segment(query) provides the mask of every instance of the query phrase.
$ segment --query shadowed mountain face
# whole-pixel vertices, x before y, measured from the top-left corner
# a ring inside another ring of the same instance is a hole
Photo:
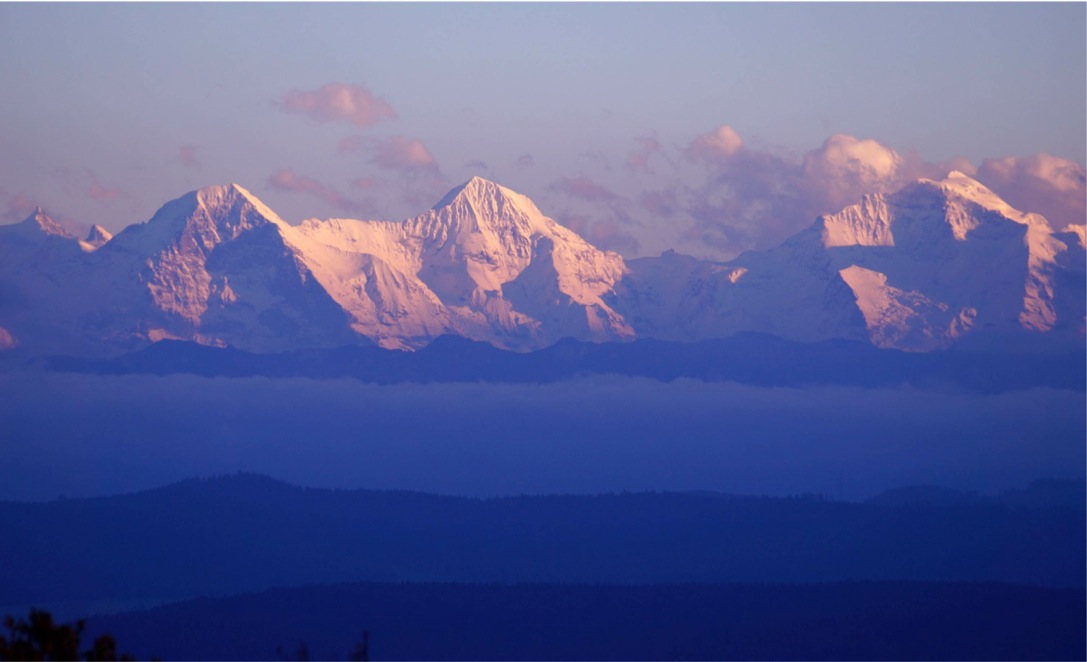
[[[566,337],[596,342],[648,338],[683,341],[722,338],[747,330],[799,341],[850,339],[910,351],[927,351],[963,344],[984,348],[1030,345],[1058,348],[1082,346],[1084,334],[1084,226],[1054,234],[1042,216],[1016,211],[969,177],[955,172],[942,181],[921,180],[893,194],[870,196],[837,214],[825,216],[777,248],[719,264],[671,254],[625,262],[618,254],[599,250],[546,216],[527,197],[478,177],[455,189],[426,214],[401,222],[332,219],[291,226],[238,185],[202,188],[167,204],[148,222],[127,228],[113,237],[96,231],[83,242],[66,234],[40,210],[22,223],[0,228],[0,346],[34,353],[113,354],[170,337],[261,352],[362,343],[402,349],[420,348],[441,335],[456,335],[519,351],[541,348]]]

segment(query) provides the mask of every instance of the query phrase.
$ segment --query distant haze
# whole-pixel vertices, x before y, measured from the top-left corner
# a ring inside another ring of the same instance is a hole
[[[1083,393],[1043,389],[988,396],[907,388],[761,388],[734,384],[599,377],[549,385],[415,384],[376,386],[349,380],[210,379],[195,377],[44,375],[17,372],[0,375],[0,499],[40,499],[111,494],[148,488],[184,478],[248,470],[310,486],[417,490],[460,495],[703,489],[735,493],[785,495],[811,492],[854,499],[867,497],[885,489],[923,483],[987,492],[1020,487],[1039,477],[1078,478],[1085,474]]]

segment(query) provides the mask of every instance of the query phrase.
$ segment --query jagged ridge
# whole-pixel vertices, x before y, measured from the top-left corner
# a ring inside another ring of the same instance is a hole
[[[919,180],[894,193],[868,196],[838,213],[819,217],[812,226],[770,251],[749,253],[727,263],[704,262],[672,253],[630,261],[598,249],[543,214],[529,198],[478,176],[451,191],[429,211],[402,222],[331,219],[290,226],[252,194],[236,184],[203,188],[166,204],[146,223],[130,226],[113,237],[98,227],[80,242],[39,209],[21,223],[0,227],[0,285],[8,295],[0,301],[0,328],[7,330],[3,345],[29,344],[28,350],[116,352],[168,337],[263,351],[374,341],[387,348],[417,348],[444,334],[455,334],[510,349],[536,349],[568,336],[596,342],[647,337],[688,341],[754,331],[805,341],[839,338],[867,340],[878,346],[924,351],[964,342],[1015,342],[1043,336],[1054,345],[1081,345],[1084,332],[1084,227],[1053,233],[1042,216],[1017,211],[968,176],[955,172],[942,180]]]

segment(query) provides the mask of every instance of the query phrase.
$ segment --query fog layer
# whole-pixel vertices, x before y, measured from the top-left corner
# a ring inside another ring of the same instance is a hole
[[[987,492],[1022,486],[1038,477],[1079,478],[1085,473],[1085,406],[1082,392],[1039,389],[988,396],[907,388],[865,389],[848,387],[770,388],[686,380],[664,383],[641,378],[593,377],[546,385],[438,384],[371,385],[349,380],[127,376],[9,373],[0,375],[0,500],[35,500],[132,492],[195,476],[250,470],[306,486],[414,490],[474,496],[656,490],[710,490],[743,494],[785,495],[812,492],[858,500],[892,487],[923,483]]]

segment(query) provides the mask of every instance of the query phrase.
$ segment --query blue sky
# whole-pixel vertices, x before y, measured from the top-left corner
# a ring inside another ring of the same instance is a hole
[[[1084,3],[1010,4],[201,4],[0,4],[0,216],[17,221],[38,203],[74,229],[97,222],[113,230],[148,219],[160,204],[198,186],[235,181],[250,189],[292,223],[313,216],[405,218],[425,210],[456,184],[477,173],[531,196],[545,212],[603,246],[634,256],[673,248],[703,256],[727,257],[744,249],[767,247],[861,193],[892,188],[906,179],[963,168],[1018,206],[1045,213],[1057,227],[1082,220],[1087,107]]]

